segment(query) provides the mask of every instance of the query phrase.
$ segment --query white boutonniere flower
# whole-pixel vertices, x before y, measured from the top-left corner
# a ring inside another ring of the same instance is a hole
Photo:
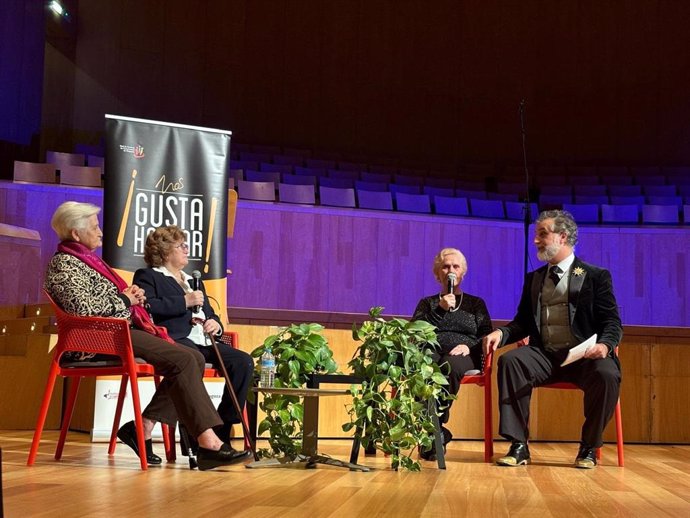
[[[573,274],[576,276],[580,276],[584,274],[585,272],[585,270],[584,269],[580,267],[576,267],[573,271]]]

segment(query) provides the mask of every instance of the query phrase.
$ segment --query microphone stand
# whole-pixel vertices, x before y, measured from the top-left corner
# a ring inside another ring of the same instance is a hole
[[[523,163],[525,178],[525,186],[526,192],[525,203],[523,208],[524,236],[524,270],[526,274],[528,271],[528,263],[529,255],[528,251],[529,247],[529,229],[532,217],[531,212],[529,175],[527,163],[526,142],[525,115],[525,100],[521,99],[519,106],[519,110],[521,134],[522,141]]]

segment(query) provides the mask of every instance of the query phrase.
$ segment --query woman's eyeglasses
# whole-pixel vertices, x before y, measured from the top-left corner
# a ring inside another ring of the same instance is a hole
[[[185,243],[180,243],[182,244],[175,245],[175,248],[178,248],[184,250],[189,250],[189,245]]]

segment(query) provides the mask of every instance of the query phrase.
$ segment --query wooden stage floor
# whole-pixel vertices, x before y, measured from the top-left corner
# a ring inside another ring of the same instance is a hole
[[[5,517],[162,517],[289,517],[308,518],[331,517],[475,517],[527,516],[539,518],[593,516],[690,517],[690,446],[654,445],[626,445],[626,468],[616,467],[615,444],[604,447],[603,464],[593,470],[578,470],[570,467],[578,445],[571,443],[532,443],[533,465],[511,469],[483,463],[483,443],[479,441],[454,441],[449,445],[446,471],[437,470],[435,463],[425,462],[421,473],[393,472],[383,455],[359,459],[376,470],[365,473],[324,466],[313,469],[276,469],[246,470],[242,464],[206,472],[189,471],[185,457],[143,473],[133,453],[120,443],[114,456],[108,457],[106,443],[91,444],[85,434],[69,434],[62,462],[55,462],[52,458],[57,432],[45,432],[36,465],[30,468],[25,465],[32,433],[27,431],[0,432],[0,444],[3,454],[2,477]],[[349,456],[349,440],[320,440],[321,452],[343,460]],[[496,442],[497,454],[505,454],[506,442]],[[162,445],[155,445],[156,452],[162,454]]]

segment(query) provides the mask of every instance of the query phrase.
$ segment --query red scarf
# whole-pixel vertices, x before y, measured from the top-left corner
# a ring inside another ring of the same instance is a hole
[[[114,270],[91,250],[82,244],[74,241],[63,241],[58,244],[58,251],[64,253],[71,255],[78,259],[113,283],[117,288],[120,293],[128,287],[126,281],[119,276]],[[175,343],[168,334],[165,327],[155,325],[146,309],[140,305],[131,305],[129,308],[131,315],[132,322],[136,328],[140,329],[166,340],[171,343]]]

